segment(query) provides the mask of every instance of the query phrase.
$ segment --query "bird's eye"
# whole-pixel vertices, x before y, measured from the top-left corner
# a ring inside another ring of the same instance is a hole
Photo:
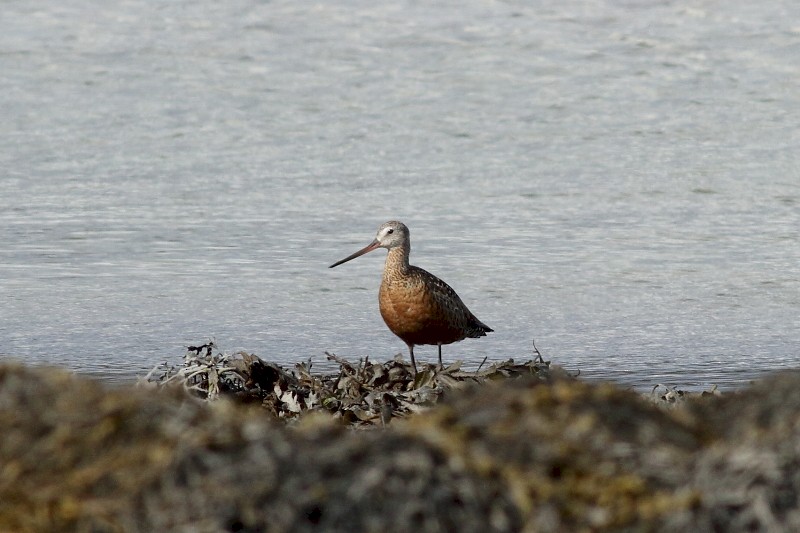
[[[390,228],[390,229],[387,230],[387,234],[392,234],[394,230]]]

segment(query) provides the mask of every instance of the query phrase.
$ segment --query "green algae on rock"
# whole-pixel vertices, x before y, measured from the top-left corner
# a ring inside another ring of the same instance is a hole
[[[569,378],[532,376],[483,382],[446,390],[433,406],[373,431],[349,431],[319,407],[288,426],[257,407],[233,401],[202,402],[179,387],[107,387],[56,369],[0,364],[0,531],[275,531],[418,531],[422,532],[611,531],[800,531],[800,373],[784,373],[736,393],[694,397],[666,410],[635,393],[607,384],[592,384]],[[368,365],[351,365],[357,384]]]

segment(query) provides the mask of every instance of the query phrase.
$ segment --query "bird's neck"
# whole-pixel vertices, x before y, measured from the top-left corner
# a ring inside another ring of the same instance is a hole
[[[406,275],[409,270],[409,246],[399,246],[394,248],[389,249],[384,270],[384,279],[390,279]]]

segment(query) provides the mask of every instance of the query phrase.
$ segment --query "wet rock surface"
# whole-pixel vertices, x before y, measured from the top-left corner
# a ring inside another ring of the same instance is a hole
[[[591,384],[552,373],[464,382],[443,392],[434,403],[419,412],[393,416],[390,423],[369,423],[372,431],[353,431],[365,421],[347,423],[340,408],[312,407],[288,418],[269,411],[263,402],[275,389],[258,398],[227,388],[225,371],[217,382],[222,401],[207,402],[176,387],[109,388],[59,370],[0,365],[0,531],[790,531],[800,529],[800,375],[788,372],[740,392],[689,399],[667,410],[636,393],[605,384]]]

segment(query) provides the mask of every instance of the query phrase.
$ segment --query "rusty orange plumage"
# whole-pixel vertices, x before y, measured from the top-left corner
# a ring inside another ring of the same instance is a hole
[[[402,222],[389,221],[379,227],[376,238],[367,246],[344,259],[333,264],[330,269],[378,248],[387,248],[388,252],[379,293],[379,304],[380,312],[388,328],[407,344],[415,373],[416,369],[414,353],[414,345],[438,345],[439,364],[442,365],[441,346],[466,339],[484,336],[493,330],[474,316],[453,289],[441,279],[418,267],[409,264],[410,244],[410,232]]]

